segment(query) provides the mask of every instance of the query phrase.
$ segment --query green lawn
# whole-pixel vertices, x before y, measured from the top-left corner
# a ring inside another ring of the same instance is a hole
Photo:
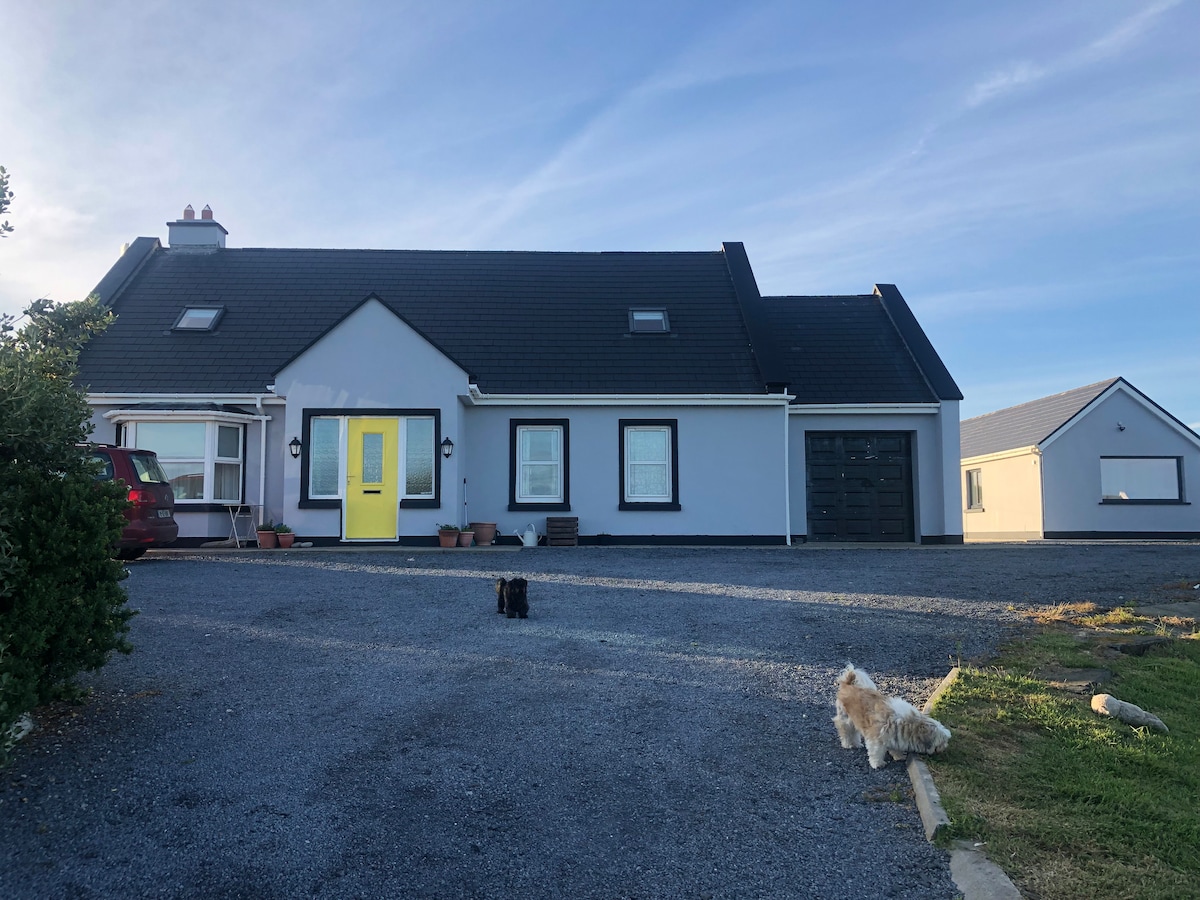
[[[1034,632],[1008,646],[987,667],[964,667],[955,683],[940,697],[934,714],[955,733],[947,752],[928,761],[952,825],[938,833],[939,844],[963,840],[979,844],[992,860],[1004,868],[1027,900],[1099,900],[1103,898],[1200,898],[1200,645],[1194,623],[1184,619],[1168,624],[1138,617],[1133,609],[1101,613],[1085,608],[1048,610]],[[1095,689],[1154,712],[1170,729],[1169,733],[1134,727],[1094,713],[1090,707],[1091,692],[1073,693],[1050,682],[1056,669],[1104,668],[1114,677]],[[1135,634],[1157,635],[1166,641],[1139,656],[1113,652],[1111,645]]]

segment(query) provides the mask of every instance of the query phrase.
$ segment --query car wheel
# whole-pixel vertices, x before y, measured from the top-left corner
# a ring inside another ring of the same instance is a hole
[[[146,548],[127,548],[125,549],[120,549],[117,554],[117,558],[124,561],[130,561],[138,559],[146,553]]]

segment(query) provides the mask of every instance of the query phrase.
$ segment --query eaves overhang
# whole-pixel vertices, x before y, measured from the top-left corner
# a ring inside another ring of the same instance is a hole
[[[487,393],[480,391],[477,385],[471,384],[468,393],[460,398],[467,406],[631,406],[727,406],[750,407],[779,407],[788,404],[792,398],[790,394],[664,394],[599,394]]]
[[[906,404],[884,403],[839,404],[797,404],[790,407],[789,414],[794,415],[854,414],[861,415],[895,414],[908,415],[928,415],[940,413],[943,405],[939,402],[925,402]]]
[[[1043,451],[1036,445],[1009,449],[967,458],[961,458],[959,466],[964,467],[972,465],[979,465],[997,461],[1025,456],[1041,456]]]

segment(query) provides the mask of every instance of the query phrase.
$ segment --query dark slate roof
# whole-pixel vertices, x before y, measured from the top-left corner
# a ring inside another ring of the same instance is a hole
[[[1096,398],[1115,383],[1125,379],[1113,378],[962,421],[960,425],[960,445],[962,459],[1008,450],[1038,445],[1066,424]]]
[[[482,391],[496,393],[763,393],[765,386],[749,348],[749,342],[723,252],[622,252],[612,253],[267,249],[171,250],[156,245],[135,264],[123,257],[97,289],[118,315],[113,327],[87,345],[80,360],[81,382],[95,392],[256,393],[273,383],[276,372],[370,295],[375,295],[475,378]],[[170,330],[185,305],[218,304],[226,308],[214,333],[178,333]],[[668,335],[629,334],[628,310],[635,305],[666,308],[672,332]],[[128,251],[146,249],[141,238]]]
[[[886,308],[880,294],[844,296],[779,296],[762,298],[759,313],[759,352],[774,356],[774,366],[786,381],[798,404],[867,403],[928,403],[940,399]],[[945,399],[962,399],[951,379]],[[945,373],[940,360],[934,355],[937,367]]]
[[[138,238],[95,289],[118,315],[114,325],[86,346],[80,358],[81,384],[98,393],[250,394],[264,392],[279,371],[369,297],[377,298],[467,372],[485,393],[620,394],[754,394],[787,383],[799,403],[910,403],[962,397],[894,285],[879,285],[871,296],[761,298],[742,244],[729,242],[714,252],[542,252],[262,249],[164,249],[155,238]],[[171,331],[185,306],[220,305],[225,309],[212,333]],[[666,309],[670,334],[629,334],[628,310],[638,306]]]

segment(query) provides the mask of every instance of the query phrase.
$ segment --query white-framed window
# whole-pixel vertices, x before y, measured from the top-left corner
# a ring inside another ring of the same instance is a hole
[[[378,410],[345,412],[347,411],[307,411],[307,439],[302,441],[306,476],[306,501],[340,501],[344,494],[348,420],[366,415],[400,419],[399,446],[400,499],[410,501],[436,503],[438,450],[436,438],[438,431],[438,417],[432,413]]]
[[[345,443],[345,418],[321,416],[310,418],[307,448],[309,469],[308,496],[312,499],[340,499],[345,481],[344,473],[345,469],[344,451]]]
[[[621,495],[619,507],[626,510],[638,509],[679,510],[678,477],[677,420],[639,420],[623,419],[619,421],[620,435]]]
[[[239,422],[173,418],[169,419],[140,420],[134,419],[125,421],[124,446],[154,451],[171,484],[177,504],[183,505],[199,503],[241,503],[243,498],[244,425]]]
[[[1107,503],[1164,503],[1179,502],[1183,501],[1181,472],[1182,466],[1180,457],[1100,457],[1101,501]]]
[[[403,420],[400,437],[403,479],[402,497],[409,499],[429,499],[434,497],[435,487],[435,471],[438,449],[436,438],[436,424],[433,416],[408,416]]]
[[[510,447],[512,464],[510,475],[510,509],[569,510],[569,422],[564,419],[548,420],[510,420]]]
[[[966,471],[966,484],[967,506],[968,510],[983,510],[982,489],[982,469],[972,469]]]

